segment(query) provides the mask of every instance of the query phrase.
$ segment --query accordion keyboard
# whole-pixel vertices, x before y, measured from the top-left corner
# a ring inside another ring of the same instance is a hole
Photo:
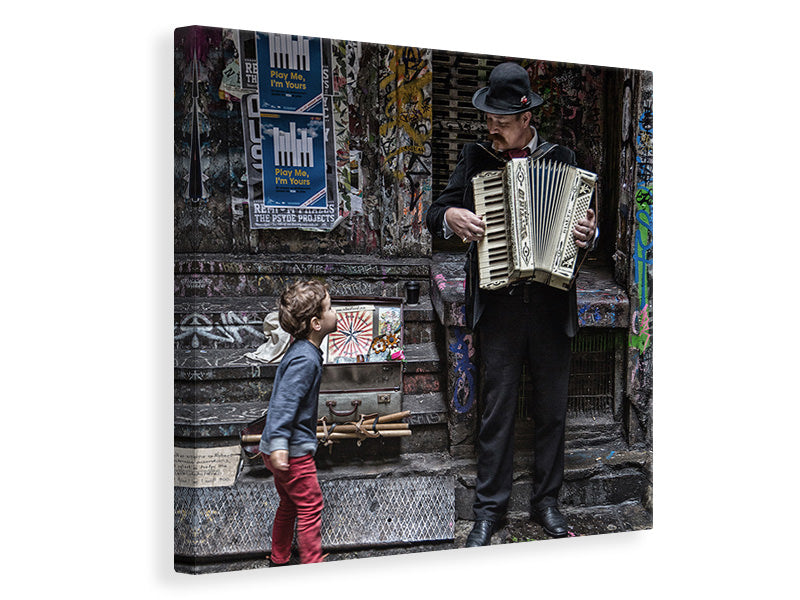
[[[478,242],[479,268],[480,286],[486,289],[503,287],[509,283],[509,273],[511,266],[506,208],[503,189],[503,176],[502,171],[488,171],[478,176],[473,180],[475,207],[475,213],[483,218],[486,229],[483,238]]]

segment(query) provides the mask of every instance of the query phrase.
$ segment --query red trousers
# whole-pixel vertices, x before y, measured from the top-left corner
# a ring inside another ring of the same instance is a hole
[[[309,454],[305,456],[289,458],[289,468],[286,472],[273,469],[268,455],[261,455],[264,463],[274,476],[274,481],[280,500],[273,523],[271,561],[276,564],[283,564],[289,561],[296,520],[297,526],[298,546],[301,563],[317,563],[322,561],[321,534],[321,513],[324,505],[321,490],[317,479],[316,468],[313,455]]]

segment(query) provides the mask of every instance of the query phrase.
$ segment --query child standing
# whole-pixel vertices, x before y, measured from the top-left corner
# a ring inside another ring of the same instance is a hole
[[[336,330],[336,317],[326,285],[312,280],[293,284],[280,296],[279,321],[282,328],[293,336],[294,340],[279,364],[275,378],[265,425],[259,446],[266,467],[273,473],[275,485],[280,498],[273,525],[270,564],[275,567],[287,564],[290,558],[295,521],[297,521],[298,543],[301,563],[322,562],[321,537],[320,532],[323,501],[317,477],[314,456],[317,446],[316,432],[318,399],[323,360],[320,345],[325,336]]]

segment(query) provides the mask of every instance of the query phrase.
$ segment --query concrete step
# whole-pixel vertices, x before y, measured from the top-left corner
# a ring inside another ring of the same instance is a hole
[[[616,506],[564,507],[562,511],[569,524],[569,538],[652,529],[652,514],[639,502],[627,502]],[[341,550],[325,548],[327,562],[417,553],[462,549],[474,523],[470,520],[456,520],[453,540],[434,542],[353,548]],[[544,541],[551,539],[538,524],[531,522],[526,513],[510,513],[504,527],[492,536],[491,545]],[[216,573],[269,567],[265,555],[253,555],[214,560],[196,564],[176,563],[176,571],[188,573]],[[289,566],[299,564],[298,556],[293,556]]]
[[[341,549],[364,546],[449,540],[453,538],[454,510],[453,477],[442,473],[442,469],[434,467],[427,472],[420,468],[377,472],[368,468],[331,471],[319,469],[318,476],[324,499],[322,536],[325,547]],[[175,488],[175,552],[176,556],[209,558],[268,551],[272,520],[279,501],[271,476],[264,467],[243,474],[233,486],[210,488]],[[444,457],[432,458],[430,463],[441,463]]]
[[[304,277],[323,277],[330,287],[331,296],[372,296],[405,297],[405,282],[414,281],[420,283],[420,297],[428,295],[430,279],[430,258],[389,258],[371,255],[269,255],[269,260],[252,255],[217,255],[203,254],[202,256],[182,255],[174,262],[175,297],[277,297],[291,282]]]
[[[244,355],[249,351],[233,348],[215,348],[211,349],[178,349],[174,350],[175,382],[188,382],[194,384],[189,386],[176,386],[176,402],[202,401],[205,392],[197,389],[219,381],[242,380],[259,380],[262,387],[271,385],[277,369],[277,363],[266,363],[249,358]],[[429,342],[421,344],[404,344],[404,392],[411,394],[440,389],[440,380],[445,367],[439,356],[435,343]],[[180,395],[179,388],[192,395],[192,398]]]
[[[565,437],[565,443],[568,450],[577,448],[606,447],[610,449],[616,449],[615,444],[622,444],[624,440],[622,423],[613,419],[610,415],[606,415],[595,417],[587,417],[568,414],[567,427]]]
[[[201,438],[232,438],[238,441],[243,426],[263,416],[268,408],[268,401],[238,402],[186,403],[174,404],[174,435],[178,438],[194,439]],[[437,391],[423,394],[411,394],[403,396],[402,409],[411,411],[411,415],[404,420],[416,431],[420,427],[437,425],[446,427],[446,409],[442,395]]]
[[[652,529],[652,513],[639,501],[627,501],[616,505],[582,506],[562,506],[560,509],[568,521],[568,537],[576,537]],[[539,525],[530,520],[528,512],[513,512],[508,515],[505,526],[492,536],[491,545],[547,540],[551,539]],[[456,524],[453,545],[458,548],[463,547],[474,521],[458,520]]]
[[[277,309],[278,297],[216,297],[176,298],[174,310],[174,339],[176,350],[196,349],[238,348],[250,353],[264,343],[263,322],[267,315]],[[418,305],[404,305],[404,340],[406,344],[417,344],[433,341],[436,333],[435,321],[436,317],[429,297],[421,296]]]
[[[471,501],[465,506],[465,493],[474,474],[474,460],[452,458],[446,453],[418,453],[386,458],[365,451],[359,460],[347,458],[337,465],[336,448],[330,456],[324,449],[317,455],[318,475],[327,504],[323,516],[323,545],[331,560],[456,548],[462,547],[472,524]],[[179,566],[189,572],[210,572],[262,566],[269,547],[270,522],[276,499],[270,475],[263,465],[247,467],[232,488],[176,489],[176,552]],[[652,518],[645,488],[651,479],[650,452],[629,450],[604,452],[568,452],[561,507],[570,525],[570,537],[651,528]],[[495,544],[548,539],[541,528],[528,520],[528,507],[519,502],[524,488],[524,464],[530,457],[518,458],[512,501],[506,524],[491,540]],[[200,561],[189,560],[188,554],[194,554]]]
[[[611,505],[632,501],[640,502],[647,497],[652,484],[652,453],[648,451],[627,449],[620,443],[615,443],[608,447],[591,447],[567,450],[565,454],[565,473],[559,501],[562,506],[588,506]],[[509,512],[526,512],[530,511],[531,475],[533,467],[533,453],[528,449],[516,451],[512,491],[509,508]],[[474,491],[476,474],[474,462],[465,464],[460,471],[456,488],[456,506],[458,519],[472,519],[472,506],[475,495]]]
[[[614,419],[611,414],[599,414],[595,416],[588,416],[571,410],[568,403],[568,408],[565,438],[565,442],[567,450],[596,447],[605,447],[616,450],[619,445],[624,445],[622,424]],[[515,426],[515,445],[520,448],[533,447],[535,436],[535,424],[532,419],[518,417]]]
[[[576,282],[577,296],[578,322],[580,327],[599,328],[625,328],[629,326],[630,313],[629,300],[623,288],[615,282],[612,270],[599,264],[587,263],[581,268]],[[465,280],[463,252],[435,252],[431,260],[431,277],[434,284],[431,288],[431,300],[443,324],[447,326],[464,326],[464,290]]]

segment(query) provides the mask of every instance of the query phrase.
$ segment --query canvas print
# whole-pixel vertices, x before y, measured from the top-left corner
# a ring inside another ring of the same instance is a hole
[[[469,552],[471,548],[650,529],[653,516],[653,74],[643,70],[431,48],[207,26],[186,26],[174,30],[174,290],[174,569],[189,574],[287,566],[301,571],[311,564],[419,552]]]

